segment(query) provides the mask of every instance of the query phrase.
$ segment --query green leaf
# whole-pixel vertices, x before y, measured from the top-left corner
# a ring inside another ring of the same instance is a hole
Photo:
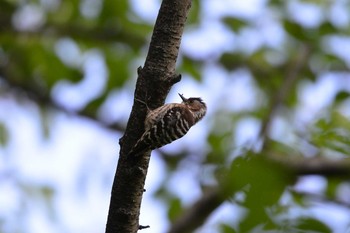
[[[325,48],[321,48],[319,51],[314,53],[313,58],[314,56],[313,62],[311,62],[311,66],[310,68],[314,71],[312,72],[318,73],[323,70],[330,71],[330,70],[335,71],[348,71],[348,67],[344,59],[341,58],[333,54],[331,54],[323,51],[321,50]]]
[[[236,230],[231,227],[231,226],[226,224],[222,224],[220,227],[220,232],[223,233],[236,233]]]
[[[0,123],[0,145],[5,146],[8,142],[9,138],[9,134],[7,129],[5,125],[2,123]]]
[[[297,227],[299,230],[303,230],[312,233],[312,232],[319,233],[331,233],[332,231],[327,225],[320,221],[316,219],[312,218],[306,218],[299,220]]]
[[[319,28],[318,30],[321,36],[327,35],[329,34],[333,34],[337,32],[338,31],[331,23],[327,21],[327,22],[322,23]]]
[[[107,90],[111,90],[122,86],[132,75],[136,77],[137,75],[136,70],[132,73],[130,73],[129,62],[134,58],[135,54],[127,45],[118,44],[111,48],[107,47],[104,50],[105,55],[105,59],[108,69],[109,75],[108,77]]]
[[[350,97],[350,93],[345,91],[342,91],[338,92],[335,98],[335,102],[340,103],[338,102],[343,102],[343,101],[348,99]]]
[[[280,154],[286,156],[290,155],[292,156],[299,155],[300,153],[300,152],[296,150],[296,148],[290,145],[288,145],[284,143],[280,142],[276,140],[273,140],[268,138],[266,142],[266,146],[267,144],[270,151],[273,151],[274,154]]]
[[[338,127],[342,129],[346,129],[346,130],[350,131],[350,118],[346,117],[342,114],[336,111],[332,112],[332,117],[333,121],[331,122],[334,122],[336,127]]]
[[[312,129],[311,135],[311,142],[321,149],[322,148],[326,149],[346,155],[350,155],[350,119],[349,119],[343,115],[336,111],[333,111],[327,119],[322,118],[315,123],[315,128]]]
[[[244,21],[240,19],[232,17],[224,17],[222,20],[226,25],[232,29],[232,31],[237,32],[242,28],[247,26],[247,23]]]
[[[199,81],[201,80],[200,66],[199,68],[200,63],[189,58],[190,57],[184,56],[183,55],[182,63],[180,67],[180,69],[192,76],[195,79]]]
[[[333,199],[337,198],[337,194],[339,186],[343,181],[338,178],[329,178],[327,184],[327,188],[325,192],[326,196],[329,198]]]
[[[244,58],[243,54],[233,53],[223,53],[219,60],[219,63],[224,66],[224,68],[230,71],[240,67],[244,65],[245,58]]]
[[[101,105],[104,103],[106,96],[107,93],[105,93],[105,94],[95,99],[88,104],[82,111],[83,114],[90,117],[95,118],[97,114],[97,112]]]
[[[183,210],[181,202],[181,200],[177,198],[175,198],[170,201],[170,204],[168,212],[168,216],[170,220],[174,220],[181,214]]]
[[[245,200],[242,204],[249,210],[247,216],[240,224],[240,231],[246,232],[261,224],[266,224],[270,227],[275,225],[267,214],[266,210],[267,208],[277,204],[281,196],[291,179],[290,174],[280,166],[264,158],[264,155],[259,155],[251,154],[243,158],[240,157],[233,161],[229,176],[225,182],[224,187],[228,187],[228,192],[231,189],[237,190],[244,189],[246,196]]]
[[[317,40],[315,39],[319,38],[317,34],[317,30],[313,29],[307,29],[303,28],[303,26],[295,22],[288,20],[284,20],[283,23],[284,28],[288,34],[295,38],[296,39],[302,41],[308,41],[314,43],[312,44],[317,44]]]
[[[116,25],[119,23],[126,21],[127,17],[126,16],[127,12],[129,12],[129,1],[125,0],[120,0],[118,1],[103,1],[103,4],[99,19],[104,24],[112,24]],[[116,20],[118,21],[113,22],[112,19]]]
[[[200,1],[198,0],[192,0],[192,4],[191,9],[188,16],[186,25],[191,25],[198,24],[198,23],[200,19],[201,8],[200,7]]]

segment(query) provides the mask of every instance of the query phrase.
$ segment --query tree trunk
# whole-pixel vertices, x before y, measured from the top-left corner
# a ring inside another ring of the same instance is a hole
[[[180,81],[181,76],[175,74],[175,67],[179,49],[184,26],[191,4],[191,0],[163,0],[155,26],[144,68],[139,68],[136,86],[134,103],[124,136],[120,140],[120,154],[116,173],[113,184],[107,223],[106,229],[106,233],[135,233],[140,229],[139,222],[140,207],[149,163],[150,153],[144,155],[132,158],[126,158],[127,153],[141,136],[144,130],[144,121],[147,111],[147,107],[153,109],[163,105],[172,85]],[[148,103],[146,107],[142,102]]]

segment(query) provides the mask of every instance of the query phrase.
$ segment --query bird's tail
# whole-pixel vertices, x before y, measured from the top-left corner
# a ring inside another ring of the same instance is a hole
[[[139,156],[144,153],[148,151],[149,149],[150,151],[149,144],[148,145],[147,141],[141,139],[137,141],[135,145],[129,152],[127,156],[129,157],[130,156],[135,156],[133,157]]]

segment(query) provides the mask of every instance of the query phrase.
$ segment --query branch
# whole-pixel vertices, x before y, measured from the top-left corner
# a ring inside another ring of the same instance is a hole
[[[145,44],[146,40],[145,38],[140,36],[140,35],[129,30],[118,27],[113,27],[110,25],[106,25],[88,26],[82,23],[70,22],[69,24],[65,23],[59,23],[51,21],[47,22],[39,28],[34,31],[19,31],[15,29],[12,25],[12,19],[13,15],[6,12],[0,10],[0,33],[3,35],[9,35],[15,38],[24,37],[22,38],[39,39],[48,38],[46,39],[65,37],[72,37],[79,40],[98,42],[114,42],[117,40],[122,43],[131,44],[135,47],[140,48]]]
[[[174,222],[168,233],[188,233],[193,232],[199,226],[201,226],[212,212],[225,201],[225,198],[221,195],[219,190],[214,188],[208,192],[203,194],[203,195],[197,202],[193,204],[193,206],[186,211],[184,213],[181,217]]]
[[[180,81],[181,76],[175,74],[175,67],[180,45],[183,30],[189,9],[191,5],[191,0],[163,0],[155,26],[144,68],[139,68],[136,86],[134,103],[124,136],[120,140],[120,155],[112,189],[111,198],[106,229],[106,233],[113,233],[117,232],[130,233],[134,233],[138,231],[139,227],[139,218],[140,208],[150,156],[149,152],[139,157],[126,158],[127,153],[141,136],[144,130],[144,120],[146,116],[148,107],[152,109],[156,108],[164,104],[165,99],[170,89],[175,83]],[[147,103],[147,107],[142,102]]]
[[[319,157],[307,159],[303,158],[290,158],[286,159],[285,157],[278,156],[269,156],[269,159],[283,166],[287,169],[292,171],[296,176],[307,175],[320,175],[328,177],[334,177],[332,176],[341,177],[350,177],[350,159],[331,160]]]

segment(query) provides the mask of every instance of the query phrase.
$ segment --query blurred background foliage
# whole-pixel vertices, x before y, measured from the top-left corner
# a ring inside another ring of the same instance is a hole
[[[185,78],[175,88],[186,96],[199,93],[209,105],[208,116],[186,138],[153,153],[146,195],[141,219],[156,232],[162,232],[198,198],[217,184],[225,183],[230,198],[216,210],[198,232],[343,232],[350,229],[350,188],[349,177],[304,176],[297,177],[285,169],[258,158],[276,154],[283,159],[306,158],[340,160],[350,156],[350,14],[350,3],[345,0],[246,1],[242,3],[233,0],[207,1],[194,0],[186,26],[178,61],[178,71]],[[160,1],[64,0],[0,0],[0,7],[0,194],[0,232],[103,232],[107,213],[110,189],[117,161],[118,139],[123,133],[131,107],[137,68],[144,62]],[[144,215],[155,206],[159,209],[153,220]],[[100,152],[106,138],[111,141],[109,152]],[[81,150],[71,150],[71,144],[79,145]],[[103,198],[102,204],[93,200],[97,196]],[[170,99],[177,102],[175,94],[171,94]],[[86,140],[85,134],[95,135]]]

